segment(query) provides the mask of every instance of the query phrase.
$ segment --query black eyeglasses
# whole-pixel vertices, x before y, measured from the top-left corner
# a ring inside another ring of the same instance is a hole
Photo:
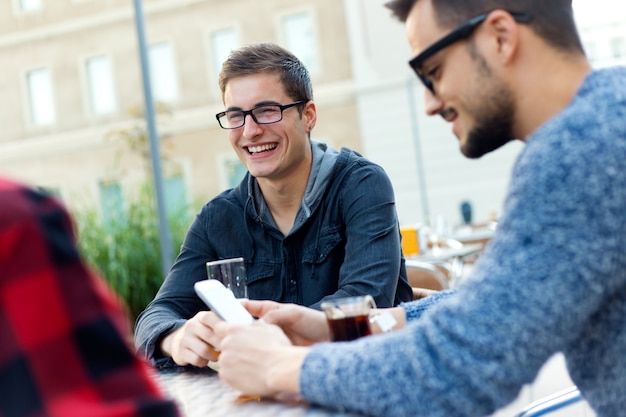
[[[425,86],[434,94],[434,88],[433,83],[422,70],[422,66],[427,59],[449,46],[461,40],[468,38],[481,23],[485,21],[488,16],[493,10],[484,13],[473,18],[462,24],[448,34],[441,38],[415,57],[409,61],[409,65],[414,71]],[[531,15],[527,13],[523,13],[507,11],[517,22],[526,23],[532,19]]]
[[[286,104],[265,104],[257,106],[249,110],[229,110],[221,112],[216,115],[218,122],[223,129],[235,129],[244,126],[247,114],[251,116],[255,123],[260,124],[270,124],[280,122],[283,118],[283,111],[289,108],[305,103],[308,100],[301,100]]]

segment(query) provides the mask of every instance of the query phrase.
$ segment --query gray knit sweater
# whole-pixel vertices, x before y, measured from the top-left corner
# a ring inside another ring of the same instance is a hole
[[[523,385],[532,382],[541,366],[554,353],[563,351],[572,378],[599,417],[626,416],[626,67],[591,72],[568,107],[533,133],[516,162],[502,218],[494,239],[476,265],[472,275],[457,291],[426,309],[418,302],[404,304],[410,322],[405,329],[388,335],[368,337],[353,343],[317,344],[307,356],[301,373],[300,386],[303,396],[311,402],[377,416],[486,416],[513,400]]]

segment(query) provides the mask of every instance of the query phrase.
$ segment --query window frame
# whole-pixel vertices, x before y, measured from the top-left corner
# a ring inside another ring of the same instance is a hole
[[[323,72],[323,66],[322,41],[319,29],[319,19],[315,8],[311,6],[305,6],[286,10],[276,16],[276,23],[278,38],[283,46],[298,57],[308,69],[311,75],[319,74]],[[285,21],[290,17],[299,15],[308,15],[311,22],[311,40],[314,44],[313,48],[307,47],[303,49],[309,51],[313,49],[312,55],[314,60],[313,65],[304,58],[299,52],[298,48],[294,48],[290,41],[290,37],[286,29]]]
[[[85,113],[88,117],[100,118],[117,114],[120,108],[119,104],[118,89],[115,68],[115,61],[113,55],[109,53],[104,52],[102,53],[96,53],[85,56],[79,60],[79,64],[82,81],[83,100]],[[101,57],[107,58],[110,72],[110,80],[111,84],[113,108],[109,111],[103,112],[96,112],[94,106],[89,68],[88,67],[90,60],[95,59]]]
[[[609,39],[609,45],[610,55],[611,59],[616,60],[620,60],[626,58],[626,36],[622,35],[617,36],[611,36]]]
[[[45,4],[44,0],[37,0],[39,5],[37,8],[29,9],[24,9],[22,4],[24,0],[12,0],[13,6],[14,14],[19,16],[22,15],[28,15],[37,13],[41,13],[45,8]]]
[[[237,45],[233,48],[238,48],[242,46],[242,32],[238,23],[233,23],[218,27],[205,31],[204,40],[205,44],[207,72],[209,91],[209,95],[215,98],[219,98],[221,104],[221,92],[219,88],[219,75],[222,63],[217,64],[213,40],[213,37],[216,33],[228,30],[232,30],[236,37]]]
[[[182,98],[182,88],[180,75],[180,71],[178,67],[177,56],[177,51],[173,40],[166,39],[162,39],[150,43],[147,47],[148,64],[150,71],[150,76],[153,101],[158,102],[172,104],[180,102]],[[173,76],[171,82],[175,89],[175,97],[164,99],[157,96],[158,88],[155,88],[157,81],[155,76],[156,72],[152,63],[152,48],[159,45],[169,45],[171,56],[171,69],[173,69]]]
[[[23,89],[23,104],[25,123],[30,129],[38,129],[51,127],[57,125],[59,119],[57,98],[56,98],[54,78],[54,72],[51,65],[41,65],[31,67],[23,71],[22,79]],[[41,123],[36,123],[31,90],[30,74],[40,70],[44,70],[48,71],[50,83],[50,103],[52,107],[52,121]]]

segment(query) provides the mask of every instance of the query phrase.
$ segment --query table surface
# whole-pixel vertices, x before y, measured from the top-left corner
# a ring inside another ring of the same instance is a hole
[[[414,256],[407,256],[407,266],[410,260],[413,260],[425,262],[431,262],[444,261],[455,258],[461,258],[479,253],[484,246],[480,244],[466,244],[458,248],[446,246],[431,248],[425,253]]]
[[[456,231],[449,238],[453,239],[465,244],[471,242],[486,241],[492,238],[495,234],[495,228],[491,227],[484,227],[475,229],[469,228],[461,228]]]
[[[165,393],[177,402],[184,417],[296,417],[356,417],[355,415],[321,408],[301,402],[287,404],[271,400],[251,401],[239,401],[240,393],[221,382],[215,372],[209,370],[200,372],[186,371],[175,371],[159,372],[158,380]]]

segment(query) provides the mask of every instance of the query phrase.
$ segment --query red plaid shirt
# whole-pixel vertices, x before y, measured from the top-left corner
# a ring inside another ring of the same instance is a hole
[[[121,307],[104,282],[86,267],[77,251],[71,220],[62,206],[56,201],[30,189],[0,178],[0,417],[86,417],[177,416],[173,402],[165,400],[151,376],[149,366],[135,355],[128,344],[129,329]]]

